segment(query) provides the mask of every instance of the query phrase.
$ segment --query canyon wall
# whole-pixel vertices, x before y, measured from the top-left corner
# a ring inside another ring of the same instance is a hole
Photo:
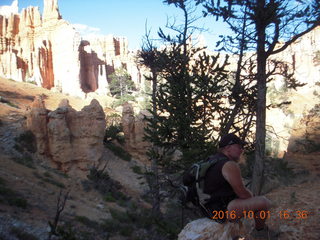
[[[128,43],[126,38],[120,38],[109,36],[88,40],[84,40],[71,24],[61,18],[59,11],[57,0],[44,0],[44,5],[43,14],[41,15],[38,7],[29,7],[18,13],[18,2],[14,1],[11,6],[2,6],[0,9],[0,76],[12,79],[18,81],[33,82],[39,86],[75,96],[85,97],[86,93],[95,92],[102,95],[109,93],[107,76],[113,72],[117,68],[122,67],[126,69],[136,83],[140,82],[141,75],[133,61],[133,57],[128,52]]]
[[[267,110],[267,130],[269,149],[272,154],[277,156],[282,157],[287,150],[289,141],[291,141],[296,130],[302,128],[306,123],[302,121],[316,108],[320,101],[320,26],[296,41],[284,51],[274,56],[274,59],[283,61],[292,64],[293,76],[298,82],[305,84],[304,86],[296,88],[296,90],[288,89],[282,77],[278,76],[268,85],[268,101],[267,105],[272,104],[278,104],[285,101],[289,102],[291,104]],[[293,151],[292,147],[289,151]]]

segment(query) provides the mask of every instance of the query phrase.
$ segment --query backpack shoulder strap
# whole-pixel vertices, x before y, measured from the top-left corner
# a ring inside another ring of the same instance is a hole
[[[219,161],[227,159],[227,157],[223,155],[219,154],[220,155],[212,155],[208,157],[205,161],[201,163],[201,169],[199,171],[200,178],[204,178],[209,168],[214,165]],[[203,179],[199,179],[199,181],[201,180]]]
[[[209,168],[214,165],[218,162],[222,160],[228,159],[225,155],[219,154],[215,154],[217,155],[212,155],[207,158],[208,159],[204,161],[197,164],[199,165],[197,170],[198,176],[196,176],[196,186],[198,194],[205,194],[203,193],[204,187],[204,179]]]

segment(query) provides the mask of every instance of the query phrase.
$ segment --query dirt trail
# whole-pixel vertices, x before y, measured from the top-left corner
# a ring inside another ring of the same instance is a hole
[[[267,222],[273,229],[277,229],[281,232],[280,239],[283,240],[293,240],[302,239],[315,240],[320,239],[320,226],[319,222],[320,218],[320,207],[319,202],[320,190],[320,177],[315,177],[306,182],[299,184],[286,187],[273,191],[266,196],[271,199],[275,206],[271,210],[271,219]]]

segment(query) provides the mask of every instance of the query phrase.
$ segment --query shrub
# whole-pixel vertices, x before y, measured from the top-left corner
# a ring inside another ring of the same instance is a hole
[[[113,193],[109,192],[104,196],[104,200],[107,202],[116,202],[116,200],[112,194]]]
[[[134,231],[134,228],[130,225],[128,225],[124,227],[121,227],[119,232],[122,236],[126,236],[127,237],[131,236],[133,231]]]
[[[121,144],[125,143],[124,142],[124,137],[122,133],[121,135],[122,131],[123,131],[121,126],[119,125],[110,125],[110,126],[106,128],[105,133],[104,139],[104,143],[108,143],[114,140],[118,141]]]
[[[59,182],[52,177],[53,176],[49,174],[51,173],[45,172],[43,175],[43,176],[36,172],[33,172],[34,176],[35,176],[43,181],[51,184],[56,186],[60,188],[65,188],[65,185],[63,183]]]
[[[22,133],[17,137],[16,136],[15,140],[19,146],[23,149],[25,149],[29,152],[34,153],[36,152],[36,139],[32,131],[29,130]]]
[[[114,144],[110,142],[108,143],[106,143],[105,146],[106,147],[110,150],[117,156],[122,159],[126,161],[131,161],[131,155],[127,152],[121,147]]]
[[[27,208],[27,201],[26,199],[14,196],[15,197],[9,198],[7,199],[9,200],[7,200],[9,204],[9,205],[14,206],[25,209]]]
[[[0,200],[2,203],[6,203],[11,206],[14,206],[25,209],[27,208],[27,200],[25,199],[17,193],[10,189],[5,186],[5,182],[2,178],[2,180],[0,184]]]
[[[130,223],[131,221],[131,219],[127,213],[127,212],[122,211],[115,209],[110,209],[110,213],[113,219],[118,220],[120,222],[126,223]]]
[[[10,230],[10,233],[14,235],[20,240],[37,240],[39,239],[35,236],[21,229],[16,227],[12,227]]]
[[[272,159],[274,171],[275,171],[275,175],[279,177],[284,179],[288,179],[288,181],[291,177],[291,180],[294,176],[294,173],[292,168],[288,166],[288,162],[283,160],[284,159],[278,159],[274,158],[276,159]]]
[[[17,105],[13,103],[8,101],[7,104],[8,105],[11,107],[19,109],[21,108]]]
[[[66,188],[64,184],[53,179],[47,178],[43,178],[44,181],[51,184],[56,186],[60,188]]]
[[[76,215],[75,220],[90,228],[98,230],[100,229],[99,224],[95,221],[90,220],[90,219],[85,216],[77,216]]]
[[[4,185],[6,181],[2,178],[0,176],[0,185]]]
[[[143,174],[143,173],[140,166],[134,166],[130,168],[132,169],[134,173],[141,175]]]
[[[61,238],[58,239],[65,240],[77,240],[76,233],[76,231],[72,228],[71,224],[65,224],[65,225],[57,227],[57,236]]]
[[[29,155],[31,154],[25,153],[20,157],[16,157],[12,158],[16,163],[20,164],[32,169],[35,169],[35,164],[34,166],[33,158]]]
[[[119,222],[116,221],[112,219],[105,219],[101,225],[100,225],[102,230],[105,231],[110,232],[108,233],[113,233],[117,232],[119,225],[120,225]]]
[[[110,176],[103,170],[99,170],[95,168],[91,168],[88,176],[87,176],[89,180],[91,180],[94,189],[95,189],[102,195],[103,195],[104,200],[108,202],[114,202],[119,200],[123,200],[125,201],[129,199],[125,194],[120,191],[122,187],[120,183],[110,178]]]
[[[112,112],[112,113],[107,114],[106,117],[106,125],[109,126],[113,126],[111,125],[118,126],[121,124],[122,115],[119,113]]]

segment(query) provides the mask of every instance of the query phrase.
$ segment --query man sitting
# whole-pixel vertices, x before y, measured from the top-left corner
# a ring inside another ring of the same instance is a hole
[[[219,146],[219,151],[214,157],[222,158],[217,163],[208,169],[205,177],[204,188],[204,192],[212,196],[209,202],[206,206],[210,209],[232,212],[236,214],[236,215],[226,214],[229,221],[233,221],[244,216],[249,210],[254,212],[255,227],[256,235],[265,235],[265,232],[269,235],[265,225],[266,218],[264,214],[260,214],[261,211],[267,212],[271,205],[271,203],[265,196],[254,196],[250,190],[246,188],[243,182],[239,165],[238,163],[243,152],[243,148],[246,143],[234,134],[227,134],[220,139]]]

